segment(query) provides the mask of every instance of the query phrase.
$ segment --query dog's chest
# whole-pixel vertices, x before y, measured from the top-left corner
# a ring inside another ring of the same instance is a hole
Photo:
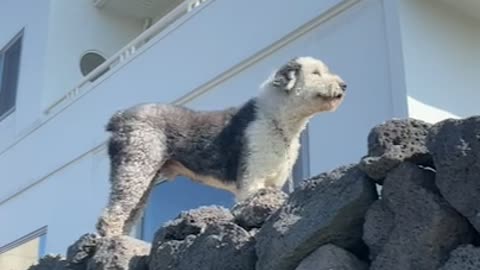
[[[267,121],[254,122],[247,130],[248,152],[247,160],[248,158],[247,167],[249,177],[258,178],[265,178],[272,181],[284,181],[283,178],[287,178],[298,156],[299,147],[300,147],[298,134],[288,137],[277,127]]]

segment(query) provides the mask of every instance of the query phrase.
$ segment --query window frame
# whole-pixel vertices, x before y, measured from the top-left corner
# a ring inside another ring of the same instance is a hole
[[[309,129],[307,125],[300,136],[300,147],[298,156],[296,161],[292,169],[292,172],[284,186],[283,191],[289,194],[289,193],[293,192],[296,187],[304,180],[310,177],[310,154],[309,149],[310,151],[309,140]]]
[[[2,91],[3,81],[3,73],[5,69],[5,54],[16,42],[20,40],[20,50],[18,62],[17,79],[16,86],[14,92],[15,96],[12,107],[7,110],[0,115],[0,122],[6,118],[13,113],[16,109],[16,99],[18,92],[18,83],[20,76],[22,53],[23,49],[24,33],[24,29],[19,32],[3,46],[0,50],[0,61],[2,61],[2,64],[0,64],[0,92]]]

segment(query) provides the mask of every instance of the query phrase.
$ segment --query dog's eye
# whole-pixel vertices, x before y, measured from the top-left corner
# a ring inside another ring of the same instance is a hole
[[[320,71],[316,70],[312,72],[314,73],[312,74],[316,75],[321,76],[321,75]]]

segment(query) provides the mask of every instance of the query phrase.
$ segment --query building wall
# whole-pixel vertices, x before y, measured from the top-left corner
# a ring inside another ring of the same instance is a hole
[[[336,112],[321,114],[312,120],[309,126],[310,147],[309,151],[310,161],[310,175],[314,175],[342,164],[356,162],[366,153],[366,138],[371,127],[393,116],[391,95],[389,85],[387,50],[381,1],[364,1],[339,14],[333,18],[322,23],[293,41],[226,80],[188,104],[191,107],[201,109],[234,105],[258,93],[260,83],[264,80],[273,72],[273,68],[281,65],[288,59],[302,55],[309,55],[323,60],[330,68],[334,72],[340,75],[348,84],[347,96],[343,104]]]
[[[0,265],[1,269],[8,269],[6,270],[15,269],[28,269],[29,267],[37,262],[39,253],[40,239],[36,238],[25,243],[19,246],[7,251],[0,254]]]
[[[352,1],[329,0],[325,1],[301,1],[293,5],[287,0],[268,0],[256,2],[254,9],[247,1],[209,1],[204,8],[170,28],[168,34],[155,38],[132,60],[103,77],[84,95],[58,112],[50,115],[35,130],[0,154],[0,169],[2,173],[0,195],[0,219],[3,223],[0,233],[0,247],[42,226],[48,225],[46,252],[63,253],[66,246],[85,232],[93,231],[96,218],[105,204],[108,190],[108,161],[103,145],[107,135],[103,130],[106,121],[115,110],[141,102],[171,102],[178,100],[196,109],[216,109],[238,104],[256,94],[259,85],[274,69],[293,56],[310,55],[324,59],[327,64],[347,81],[349,88],[346,101],[337,112],[320,116],[313,121],[310,128],[310,166],[312,175],[343,163],[356,161],[366,152],[366,135],[371,126],[393,116],[393,101],[390,87],[382,2],[378,0]]]
[[[0,122],[0,152],[13,142],[16,137],[20,134],[37,119],[40,109],[40,103],[44,73],[45,51],[46,49],[50,0],[2,0],[0,3],[1,7],[0,12],[0,50],[14,37],[23,30],[23,40],[21,60],[21,70],[19,75],[19,79],[17,93],[17,103],[15,112],[11,114]]]
[[[477,87],[480,70],[480,18],[470,17],[453,6],[448,6],[439,1],[431,0],[409,1],[400,1],[400,12],[404,59],[405,66],[409,113],[412,117],[434,122],[451,117],[465,117],[480,113],[480,108],[475,100],[480,100],[480,92]]]
[[[42,96],[42,103],[43,109],[49,106],[68,91],[74,87],[82,80],[83,76],[80,71],[79,65],[81,56],[86,52],[93,50],[108,58],[126,45],[138,35],[142,32],[143,22],[138,19],[122,16],[100,10],[95,7],[92,2],[87,0],[75,1],[51,0],[47,52],[46,57],[47,61],[46,70],[49,72],[46,74],[44,92]]]

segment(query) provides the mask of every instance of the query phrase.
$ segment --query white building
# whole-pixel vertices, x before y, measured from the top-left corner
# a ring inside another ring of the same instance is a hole
[[[0,0],[0,270],[23,270],[44,253],[64,253],[66,247],[84,233],[93,231],[96,219],[105,205],[108,191],[108,161],[104,143],[107,136],[103,126],[114,111],[142,102],[176,103],[199,109],[218,109],[238,104],[255,95],[261,82],[277,67],[294,56],[310,55],[322,59],[349,84],[346,101],[337,112],[316,117],[310,124],[303,151],[295,173],[298,178],[314,175],[342,164],[358,161],[366,152],[366,138],[370,128],[386,119],[409,116],[433,122],[449,117],[463,117],[479,113],[480,41],[480,0],[267,0],[257,1],[209,0],[205,1],[129,0]],[[175,216],[180,210],[204,204],[231,204],[231,195],[182,180],[156,188],[143,220],[139,223],[137,236],[148,240],[160,223]],[[86,73],[104,62],[91,73]]]

